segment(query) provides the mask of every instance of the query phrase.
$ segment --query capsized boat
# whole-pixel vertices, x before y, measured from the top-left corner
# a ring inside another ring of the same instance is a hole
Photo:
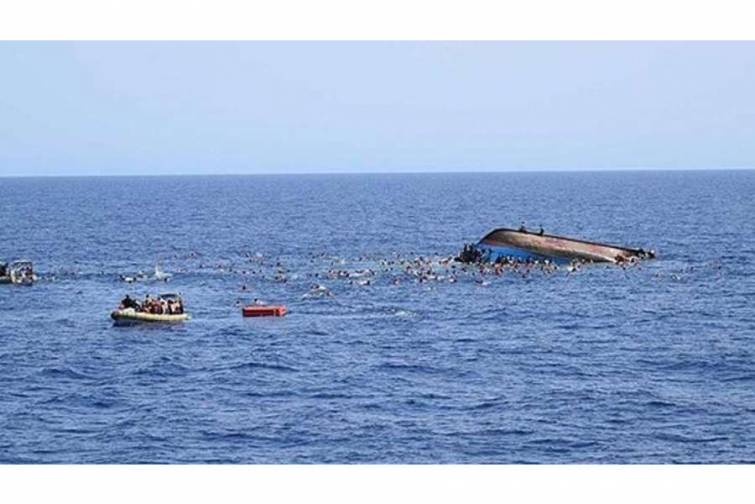
[[[654,250],[647,251],[641,248],[638,249],[549,234],[545,234],[542,229],[538,232],[529,231],[523,228],[518,229],[498,228],[488,233],[476,244],[475,248],[482,260],[493,262],[502,259],[506,259],[522,261],[535,260],[549,260],[562,263],[574,261],[620,263],[655,257]]]
[[[0,263],[0,284],[30,285],[37,280],[37,277],[33,270],[32,262],[28,260],[17,260],[10,263]]]

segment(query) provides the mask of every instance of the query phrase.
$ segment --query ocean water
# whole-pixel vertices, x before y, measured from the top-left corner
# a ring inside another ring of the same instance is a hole
[[[0,179],[0,259],[31,258],[41,278],[33,287],[0,286],[0,463],[753,463],[755,452],[755,171],[585,173]],[[436,265],[442,276],[422,283],[391,261],[448,257],[495,226],[518,226],[522,221],[547,231],[657,250],[659,258],[628,269],[596,265],[575,273],[482,275],[470,270],[451,273]],[[193,320],[173,327],[113,327],[108,315],[125,293],[138,294],[181,291]],[[287,304],[291,313],[285,318],[242,319],[239,304],[255,298]],[[153,271],[157,262],[172,279],[125,283],[118,276]],[[332,297],[308,294],[315,282],[332,290]],[[330,279],[327,271],[339,269],[352,276]]]

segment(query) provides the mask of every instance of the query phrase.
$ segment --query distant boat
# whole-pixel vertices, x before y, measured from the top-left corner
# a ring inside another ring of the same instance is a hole
[[[518,230],[505,228],[499,228],[490,232],[481,239],[476,246],[484,259],[493,262],[501,258],[510,258],[516,260],[543,260],[547,259],[562,262],[569,262],[575,260],[590,262],[600,262],[619,263],[654,257],[654,252],[641,249],[636,249],[561,236],[529,231],[522,228]]]
[[[37,277],[33,270],[32,262],[28,260],[17,260],[9,263],[0,262],[0,284],[30,285],[36,281]]]

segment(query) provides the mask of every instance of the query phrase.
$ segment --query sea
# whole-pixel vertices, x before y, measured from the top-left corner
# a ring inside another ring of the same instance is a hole
[[[130,464],[134,463],[389,464],[455,464],[754,463],[755,455],[755,171],[628,171],[616,172],[33,178],[0,178],[0,260],[32,259],[39,279],[33,286],[0,285],[0,463]],[[551,233],[655,250],[658,258],[629,267],[587,265],[578,271],[507,270],[497,275],[448,260],[493,228],[522,226]],[[179,292],[192,319],[178,325],[115,327],[109,315],[127,293],[138,298],[167,292]],[[241,307],[256,300],[288,306],[285,318],[242,318]]]

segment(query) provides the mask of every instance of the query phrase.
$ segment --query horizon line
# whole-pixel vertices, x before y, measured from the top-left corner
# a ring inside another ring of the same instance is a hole
[[[687,168],[654,168],[631,167],[627,168],[601,168],[551,169],[480,170],[463,171],[459,170],[417,171],[370,171],[362,172],[340,171],[304,172],[265,172],[247,173],[237,172],[215,173],[163,173],[159,174],[145,173],[121,174],[74,174],[0,175],[0,179],[15,178],[105,178],[148,177],[154,178],[169,177],[232,177],[255,176],[299,176],[338,175],[424,175],[451,174],[537,174],[560,173],[606,173],[629,172],[698,172],[753,171],[755,167]]]

